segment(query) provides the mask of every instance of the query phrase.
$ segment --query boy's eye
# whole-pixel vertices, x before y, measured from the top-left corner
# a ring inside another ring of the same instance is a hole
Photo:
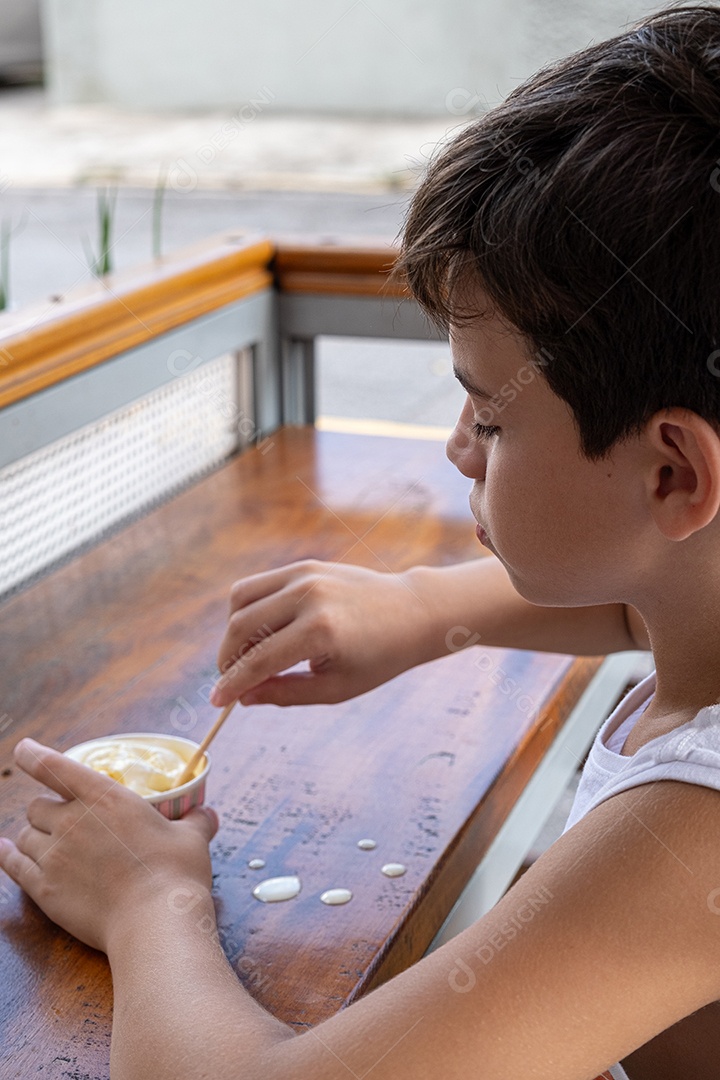
[[[483,425],[477,422],[472,422],[472,431],[476,438],[481,439],[489,439],[500,431],[499,426],[489,426]]]

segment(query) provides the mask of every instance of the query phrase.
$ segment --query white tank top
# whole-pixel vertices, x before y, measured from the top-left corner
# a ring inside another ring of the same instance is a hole
[[[600,728],[588,755],[564,832],[593,808],[619,792],[657,780],[676,780],[720,790],[720,703],[702,708],[691,721],[649,741],[631,756],[623,757],[620,751],[634,724],[650,703],[655,689],[655,674],[654,670],[630,691]]]
[[[630,691],[600,728],[590,749],[564,831],[570,828],[588,812],[615,794],[657,780],[682,781],[720,790],[720,703],[702,708],[692,720],[663,735],[649,741],[631,756],[625,758],[620,752],[633,726],[649,705],[655,690],[656,675],[654,671]],[[619,1063],[608,1070],[613,1080],[631,1080]]]

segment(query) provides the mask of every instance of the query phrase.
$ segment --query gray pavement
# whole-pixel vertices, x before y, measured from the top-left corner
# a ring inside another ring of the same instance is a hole
[[[50,105],[42,87],[6,87],[0,87],[0,173],[17,186],[72,186],[113,180],[125,186],[154,187],[161,169],[167,171],[169,185],[182,193],[193,189],[376,192],[411,190],[430,152],[447,134],[463,126],[463,116],[395,119],[287,114],[272,109],[244,110],[140,111],[108,105]]]
[[[293,233],[380,235],[392,239],[397,232],[408,195],[375,195],[329,192],[239,192],[197,190],[182,194],[170,190],[164,195],[162,219],[162,251],[166,254],[225,230],[241,228],[268,234]],[[10,219],[17,230],[12,242],[12,301],[21,305],[93,280],[83,244],[84,235],[97,248],[97,187],[19,188],[13,185],[0,194],[0,218]],[[124,270],[152,260],[152,222],[153,190],[122,186],[117,192],[112,254],[113,270]]]

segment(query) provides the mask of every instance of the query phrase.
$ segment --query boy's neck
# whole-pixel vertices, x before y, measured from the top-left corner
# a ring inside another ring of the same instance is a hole
[[[706,577],[703,584],[677,591],[674,596],[665,596],[654,606],[637,600],[631,601],[640,611],[647,629],[655,666],[656,688],[653,700],[647,710],[648,719],[658,720],[678,715],[677,726],[692,718],[701,708],[720,702],[720,590],[714,591],[712,581]],[[684,596],[677,596],[683,590]]]

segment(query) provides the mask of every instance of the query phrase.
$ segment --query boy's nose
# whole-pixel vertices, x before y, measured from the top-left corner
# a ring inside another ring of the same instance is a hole
[[[446,456],[462,474],[470,479],[481,479],[484,475],[485,463],[483,450],[477,440],[473,439],[471,430],[472,416],[472,405],[468,399],[461,413],[452,432],[448,438],[446,445]]]

